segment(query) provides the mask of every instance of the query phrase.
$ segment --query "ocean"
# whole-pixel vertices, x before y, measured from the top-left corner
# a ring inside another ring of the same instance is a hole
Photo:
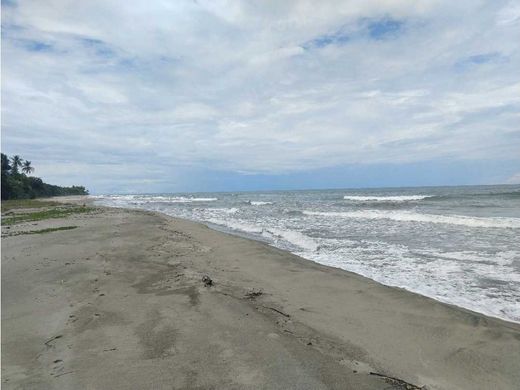
[[[389,286],[395,286],[445,302],[506,320],[520,322],[520,185],[503,186],[418,187],[410,188],[350,189],[205,193],[118,195],[102,195],[94,197],[97,205],[135,208],[157,211],[168,215],[202,222],[215,229],[263,241],[318,263],[354,272]]]

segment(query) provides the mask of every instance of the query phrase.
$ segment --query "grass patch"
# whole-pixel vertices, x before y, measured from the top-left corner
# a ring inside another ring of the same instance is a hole
[[[77,214],[88,213],[96,209],[89,207],[81,207],[74,206],[70,207],[63,207],[27,213],[19,213],[8,216],[2,219],[2,225],[13,225],[18,223],[27,222],[37,221],[54,218],[62,218],[67,217],[73,214]]]
[[[29,234],[42,234],[59,231],[70,230],[75,229],[79,226],[65,226],[61,227],[53,228],[40,229],[42,230],[25,231],[8,234],[8,236],[28,235]]]
[[[1,202],[1,212],[4,212],[15,209],[27,209],[34,208],[53,207],[60,206],[60,202],[49,201],[45,201],[30,199],[21,199],[17,200],[5,200]]]

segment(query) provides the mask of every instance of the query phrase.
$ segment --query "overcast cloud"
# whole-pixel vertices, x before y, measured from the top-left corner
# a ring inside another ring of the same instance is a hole
[[[27,0],[2,2],[2,151],[32,160],[38,175],[58,184],[86,184],[94,192],[147,192],[172,190],[225,189],[225,185],[200,185],[200,181],[219,174],[232,190],[238,177],[275,178],[282,188],[284,177],[295,186],[313,187],[312,178],[307,172],[370,171],[370,167],[400,167],[424,165],[430,170],[456,170],[465,167],[452,181],[466,184],[467,167],[475,161],[493,168],[480,175],[472,171],[473,183],[518,181],[520,169],[520,7],[519,1],[364,0],[348,1],[100,1]],[[381,184],[437,184],[443,181],[412,181],[396,176],[395,180]],[[364,185],[344,178],[336,186]]]

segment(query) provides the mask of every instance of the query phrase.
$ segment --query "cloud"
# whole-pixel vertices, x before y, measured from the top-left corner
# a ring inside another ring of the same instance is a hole
[[[185,171],[209,169],[254,174],[286,175],[311,170],[363,164],[410,164],[423,161],[520,160],[520,120],[520,49],[515,39],[520,29],[516,2],[488,1],[350,1],[242,2],[212,1],[180,2],[128,1],[123,8],[117,0],[74,2],[62,0],[28,0],[2,3],[2,137],[4,152],[18,153],[31,159],[42,175],[49,175],[61,182],[71,181],[81,171],[88,176],[93,190],[116,189],[111,182],[127,189],[147,188],[147,183],[179,182]]]
[[[517,173],[509,177],[506,181],[507,184],[520,184],[520,172]]]

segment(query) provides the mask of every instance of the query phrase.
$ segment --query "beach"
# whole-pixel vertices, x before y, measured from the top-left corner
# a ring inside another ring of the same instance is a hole
[[[383,285],[356,274],[315,263],[263,243],[213,230],[202,224],[147,211],[95,207],[92,211],[72,214],[64,217],[25,222],[2,228],[2,386],[7,389],[410,389],[517,389],[520,382],[520,325],[449,305],[400,289]],[[22,234],[42,229],[56,229],[44,234]],[[90,202],[87,198],[69,198],[62,201]]]

